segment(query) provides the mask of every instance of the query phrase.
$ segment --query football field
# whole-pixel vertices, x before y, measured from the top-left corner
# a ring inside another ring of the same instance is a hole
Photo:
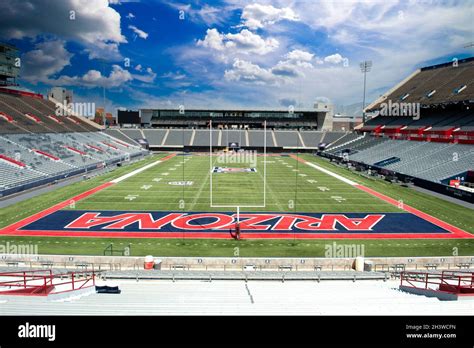
[[[11,215],[16,206],[4,208],[1,235],[3,240],[20,241],[38,241],[48,253],[100,254],[108,244],[123,245],[134,244],[133,250],[141,254],[230,256],[235,245],[247,251],[246,256],[319,256],[330,239],[342,243],[362,243],[373,246],[367,254],[388,256],[409,255],[451,255],[453,247],[460,249],[460,255],[472,253],[474,225],[471,218],[472,210],[410,189],[388,184],[382,180],[366,178],[333,165],[310,154],[289,155],[279,154],[243,159],[196,153],[190,154],[159,154],[94,179],[64,188],[16,205],[17,213],[12,221]],[[239,220],[242,240],[234,241],[230,234]]]
[[[147,211],[229,211],[230,207],[219,207],[227,205],[252,206],[245,209],[251,212],[259,211],[282,212],[395,212],[400,210],[395,207],[311,167],[303,164],[292,157],[272,156],[258,156],[256,172],[239,172],[211,173],[209,155],[196,155],[182,156],[178,155],[131,177],[76,203],[75,209],[84,210],[111,210],[124,211],[128,210]],[[246,168],[247,163],[229,163],[226,167]],[[263,169],[266,163],[266,197],[265,206],[263,194],[265,183]],[[214,155],[212,168],[218,166],[218,157]],[[211,207],[211,175],[213,183],[212,191],[213,207]]]

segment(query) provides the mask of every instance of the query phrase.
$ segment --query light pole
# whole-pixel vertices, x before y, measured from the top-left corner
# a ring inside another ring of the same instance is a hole
[[[362,113],[363,119],[363,123],[364,125],[366,120],[365,107],[366,87],[366,73],[369,72],[372,66],[372,61],[364,61],[360,63],[360,67],[361,71],[364,75],[364,79],[363,96],[363,108],[362,106],[363,115]]]

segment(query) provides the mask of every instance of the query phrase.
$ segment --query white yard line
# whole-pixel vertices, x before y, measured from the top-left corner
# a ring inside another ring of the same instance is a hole
[[[133,176],[142,172],[157,165],[158,164],[163,162],[160,160],[159,160],[144,166],[118,178],[114,179],[109,182],[114,183],[118,183]]]
[[[197,203],[203,191],[205,186],[209,180],[212,173],[209,169],[208,172],[206,176],[198,190],[198,191],[193,200],[190,206],[189,210],[192,210]],[[213,167],[218,159],[216,158],[213,163]],[[211,194],[212,196],[212,193],[213,192],[209,191]]]
[[[348,184],[352,186],[358,185],[359,184],[342,176],[332,172],[326,169],[308,161],[305,161],[306,164],[318,170],[335,178]]]

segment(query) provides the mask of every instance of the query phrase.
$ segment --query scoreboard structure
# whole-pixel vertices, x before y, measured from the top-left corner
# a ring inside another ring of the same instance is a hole
[[[3,43],[0,43],[0,86],[17,86],[16,80],[19,75],[20,71],[21,61],[19,55],[19,50],[15,47],[11,45]]]
[[[140,125],[141,124],[141,120],[139,111],[122,110],[118,110],[117,113],[117,123],[121,125],[126,124],[136,124]]]

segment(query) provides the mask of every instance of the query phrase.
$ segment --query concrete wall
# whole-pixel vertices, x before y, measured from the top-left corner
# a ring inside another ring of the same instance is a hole
[[[315,270],[315,267],[321,267],[321,271],[342,270],[350,270],[354,262],[354,258],[245,258],[237,257],[233,258],[219,257],[164,257],[154,256],[161,261],[161,269],[172,269],[176,266],[184,266],[184,269],[197,270],[241,270],[246,266],[254,265],[258,270],[277,270],[281,269],[292,270]],[[16,266],[45,268],[44,263],[52,262],[54,268],[61,268],[74,269],[81,268],[80,264],[88,264],[88,268],[92,268],[93,263],[95,269],[107,270],[112,269],[143,269],[144,257],[104,256],[51,255],[26,256],[20,257],[13,255],[2,255],[0,259],[0,266]],[[383,258],[377,257],[364,259],[373,263],[373,270],[380,271],[393,271],[395,265],[404,264],[406,270],[414,270],[427,271],[426,264],[438,264],[438,269],[459,270],[457,264],[469,264],[474,267],[474,257],[468,256],[464,257],[397,257]]]

